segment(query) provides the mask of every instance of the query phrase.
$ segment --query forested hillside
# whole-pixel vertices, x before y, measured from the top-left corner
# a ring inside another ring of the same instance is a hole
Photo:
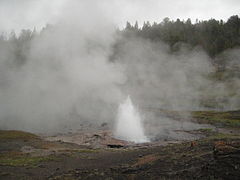
[[[149,22],[144,22],[143,27],[139,27],[137,21],[134,26],[128,22],[124,31],[125,34],[129,34],[134,33],[135,35],[150,39],[154,41],[163,41],[169,44],[173,51],[178,50],[177,43],[187,43],[193,47],[197,46],[201,46],[211,57],[214,57],[220,53],[227,49],[236,47],[240,45],[240,19],[237,15],[235,16],[231,16],[227,21],[211,19],[207,21],[200,21],[196,20],[193,24],[190,19],[182,22],[179,18],[175,21],[171,21],[169,18],[165,18],[162,22],[150,24]]]
[[[137,22],[133,25],[127,22],[126,27],[119,32],[124,36],[129,37],[133,37],[135,36],[145,38],[155,42],[162,41],[168,44],[171,48],[171,52],[175,52],[179,50],[182,44],[188,45],[188,48],[192,48],[199,47],[204,49],[211,58],[215,60],[218,65],[222,67],[224,64],[222,58],[216,58],[220,54],[226,50],[239,47],[240,45],[240,19],[237,15],[232,16],[225,22],[222,20],[218,20],[212,19],[204,21],[197,20],[193,23],[189,18],[186,21],[178,19],[175,21],[166,18],[160,23],[155,22],[152,24],[146,21],[141,28]],[[29,47],[29,43],[34,36],[39,36],[43,33],[45,29],[51,28],[50,24],[39,32],[38,34],[35,29],[33,30],[22,30],[19,36],[16,35],[14,31],[7,35],[2,33],[0,37],[0,49],[1,53],[4,52],[4,47],[18,47],[16,48],[11,48],[14,50],[13,55],[18,57],[19,63],[25,62],[24,55]]]

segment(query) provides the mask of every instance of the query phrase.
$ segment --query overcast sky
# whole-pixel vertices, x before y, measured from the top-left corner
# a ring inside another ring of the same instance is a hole
[[[155,21],[160,22],[163,18],[168,17],[173,20],[177,18],[184,19],[191,18],[194,22],[196,19],[203,20],[212,18],[225,20],[232,15],[240,15],[240,0],[167,0],[78,0],[77,5],[75,2],[74,8],[82,6],[88,8],[96,8],[93,6],[99,6],[106,15],[110,17],[115,24],[121,27],[125,24],[126,21],[135,22],[137,19],[140,24],[144,21],[148,20],[151,22]],[[20,29],[37,27],[39,29],[47,23],[56,23],[66,10],[66,7],[73,7],[68,5],[77,0],[0,0],[0,31],[8,31],[14,30],[19,31]],[[85,13],[85,16],[91,16],[92,14]],[[82,13],[80,18],[83,18]]]

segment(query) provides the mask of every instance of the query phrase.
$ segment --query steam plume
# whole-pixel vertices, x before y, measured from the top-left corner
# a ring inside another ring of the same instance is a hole
[[[128,96],[124,103],[120,104],[117,118],[115,136],[120,139],[134,142],[139,143],[147,142],[148,140],[146,136],[144,134],[144,130],[142,124],[142,119],[139,113],[135,108],[129,96]]]

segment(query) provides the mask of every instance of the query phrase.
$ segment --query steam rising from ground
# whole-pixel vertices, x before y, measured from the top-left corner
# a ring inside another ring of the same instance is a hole
[[[142,119],[138,111],[134,106],[129,96],[128,96],[124,103],[120,104],[119,106],[117,118],[116,123],[115,137],[116,137],[123,140],[130,141],[137,143],[149,142],[148,141],[148,140],[144,133],[144,127],[143,129]]]
[[[61,129],[63,126],[76,123],[83,120],[95,122],[108,121],[114,116],[114,105],[117,105],[123,97],[118,85],[124,83],[126,78],[121,65],[117,63],[109,63],[108,57],[111,55],[111,47],[114,42],[115,36],[115,26],[108,21],[101,9],[98,5],[94,6],[91,18],[82,20],[82,15],[90,13],[85,3],[80,3],[81,10],[79,15],[78,10],[72,5],[66,8],[62,18],[54,26],[46,28],[40,35],[33,38],[25,51],[25,58],[24,62],[20,62],[19,58],[12,53],[16,47],[9,45],[2,44],[0,60],[0,118],[1,128],[10,128],[34,131],[50,131]],[[100,23],[93,22],[94,17],[105,21]]]
[[[36,132],[53,131],[58,131],[67,125],[77,126],[81,121],[88,121],[92,123],[98,123],[107,122],[112,125],[119,104],[129,93],[133,101],[141,107],[151,107],[163,109],[192,110],[207,109],[202,104],[202,99],[209,99],[213,98],[217,100],[214,104],[221,104],[219,110],[232,110],[240,107],[239,92],[240,82],[239,78],[232,78],[227,83],[214,81],[208,77],[216,68],[210,63],[210,58],[199,48],[191,49],[181,44],[179,53],[171,54],[168,46],[160,42],[152,42],[137,37],[125,38],[118,34],[113,20],[105,9],[106,3],[97,3],[93,6],[85,2],[80,4],[76,2],[64,8],[62,15],[54,25],[47,28],[38,36],[32,39],[29,45],[24,48],[25,59],[21,63],[18,56],[11,53],[18,48],[11,44],[0,43],[0,129],[18,129]],[[225,54],[232,58],[230,65],[239,64],[239,48]],[[227,97],[223,104],[221,97]],[[113,47],[117,42],[117,49]],[[151,121],[150,117],[145,121]]]

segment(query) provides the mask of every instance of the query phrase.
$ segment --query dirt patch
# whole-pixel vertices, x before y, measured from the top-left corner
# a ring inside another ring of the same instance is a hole
[[[240,137],[236,135],[235,136],[229,135],[215,134],[204,139],[196,141],[178,144],[174,144],[163,146],[144,146],[135,148],[115,149],[89,149],[71,148],[59,150],[58,154],[55,155],[56,159],[47,159],[48,156],[38,157],[27,156],[30,159],[26,160],[26,154],[9,154],[10,157],[22,166],[17,166],[10,164],[3,164],[0,167],[2,173],[0,177],[6,179],[14,179],[39,177],[41,179],[104,179],[108,178],[113,179],[190,179],[194,178],[197,179],[237,179],[239,173]],[[43,157],[47,158],[42,160]],[[23,162],[26,164],[21,164]]]
[[[155,179],[205,179],[238,180],[240,176],[240,134],[238,128],[232,128],[228,126],[228,128],[203,128],[195,130],[184,131],[184,133],[192,134],[201,137],[201,139],[194,139],[190,141],[156,141],[151,143],[137,144],[122,141],[112,138],[111,132],[105,130],[81,133],[74,133],[47,138],[42,138],[33,134],[19,131],[1,131],[0,142],[0,179],[94,179]],[[122,148],[109,148],[109,145],[118,146]],[[182,133],[180,129],[175,133]]]
[[[153,163],[155,161],[159,159],[158,155],[156,154],[151,154],[149,155],[144,156],[140,158],[139,158],[135,164],[132,166],[141,166],[147,164]]]
[[[129,142],[117,139],[114,138],[111,131],[96,131],[92,133],[85,133],[79,132],[70,134],[51,136],[53,137],[46,137],[45,139],[49,141],[56,141],[73,143],[87,147],[91,148],[95,148],[118,147],[126,147],[130,145],[133,145],[134,143]]]

